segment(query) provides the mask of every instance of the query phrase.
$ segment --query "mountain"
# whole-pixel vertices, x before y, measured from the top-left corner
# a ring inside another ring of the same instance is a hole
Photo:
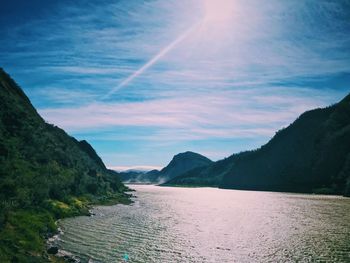
[[[173,158],[169,164],[161,170],[159,174],[159,178],[164,181],[167,181],[175,177],[185,173],[195,168],[200,167],[206,166],[212,163],[212,161],[206,157],[194,152],[187,151],[187,152],[177,154]]]
[[[224,174],[228,172],[232,165],[232,161],[233,157],[232,156],[225,159],[215,162],[209,163],[208,165],[204,166],[197,167],[181,174],[167,181],[162,185],[166,186],[203,186],[218,187],[222,180]]]
[[[91,159],[95,161],[98,165],[104,169],[106,169],[106,167],[103,162],[101,158],[98,156],[96,152],[93,148],[86,140],[83,140],[78,142],[78,146],[79,146],[81,150],[88,154]]]
[[[86,203],[126,200],[127,196],[124,192],[127,188],[122,184],[118,176],[108,171],[100,158],[88,142],[84,141],[79,142],[61,129],[44,121],[21,89],[4,70],[0,68],[0,209],[0,254],[1,262],[39,262],[46,261],[40,256],[44,246],[43,237],[49,232],[55,232],[54,220],[65,216],[76,215],[86,210]]]
[[[224,176],[220,187],[225,188],[257,190],[329,193],[349,195],[350,191],[350,94],[340,102],[327,108],[312,110],[304,113],[288,127],[278,132],[268,143],[257,150],[241,153],[235,157],[233,165]]]
[[[165,182],[173,178],[189,171],[195,168],[205,167],[213,162],[206,157],[194,152],[187,151],[187,152],[177,154],[173,158],[169,164],[161,170],[153,170],[146,173],[134,171],[126,172],[121,172],[121,178],[123,182],[132,183],[150,183],[157,184]]]
[[[222,188],[253,190],[282,191],[313,193],[321,193],[350,195],[350,94],[340,102],[330,107],[308,111],[303,114],[288,127],[279,131],[267,144],[256,150],[239,153],[205,167],[193,169],[167,182],[168,185],[187,185],[218,186]]]

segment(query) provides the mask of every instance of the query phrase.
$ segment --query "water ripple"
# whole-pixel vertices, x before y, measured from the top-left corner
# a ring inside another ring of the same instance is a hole
[[[65,219],[60,222],[64,234],[59,245],[64,249],[78,255],[86,263],[90,258],[96,262],[123,262],[122,257],[126,252],[130,257],[129,262],[247,262],[350,262],[350,199],[340,197],[262,192],[223,190],[208,188],[176,188],[149,186],[135,186],[137,198],[132,206],[121,205],[106,207],[95,207],[95,217],[80,217]]]

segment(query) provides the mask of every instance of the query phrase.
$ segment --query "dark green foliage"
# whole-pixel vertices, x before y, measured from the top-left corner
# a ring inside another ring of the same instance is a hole
[[[0,256],[1,262],[45,262],[45,260],[42,256],[42,249],[44,245],[44,240],[42,237],[49,233],[54,233],[56,229],[54,219],[50,213],[42,209],[35,209],[27,210],[19,209],[15,211],[9,211],[6,216],[6,224],[0,229]]]
[[[100,166],[104,168],[106,168],[101,158],[97,155],[95,151],[92,147],[87,141],[83,140],[79,142],[78,143],[78,144],[80,148],[81,149],[90,156],[90,158],[94,160]]]
[[[292,124],[287,128],[280,131],[265,145],[258,150],[246,152],[236,155],[232,163],[230,170],[226,173],[220,186],[224,188],[279,191],[308,192],[349,195],[350,165],[350,94],[339,103],[328,108],[309,111],[303,114]]]
[[[67,216],[76,215],[86,210],[85,206],[79,207],[72,201],[74,196],[85,196],[87,204],[90,201],[117,200],[117,198],[125,198],[123,192],[127,189],[121,182],[116,174],[109,171],[105,166],[92,147],[85,141],[79,142],[65,133],[62,129],[47,123],[42,119],[18,85],[0,68],[0,207],[0,240],[1,244],[0,259],[9,258],[11,262],[30,262],[21,259],[27,257],[29,253],[36,253],[43,248],[43,234],[46,230],[44,224],[55,219]],[[59,206],[51,206],[56,202],[61,202]],[[34,241],[28,243],[30,239]]]
[[[287,128],[280,130],[267,144],[256,150],[235,154],[223,160],[198,168],[193,169],[168,181],[164,185],[211,186],[219,186],[223,188],[228,188],[254,190],[284,191],[313,193],[350,195],[350,95],[337,104],[327,108],[314,110],[306,112]]]

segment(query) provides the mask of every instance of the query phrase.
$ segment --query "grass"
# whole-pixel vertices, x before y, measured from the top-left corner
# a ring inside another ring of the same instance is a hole
[[[42,206],[36,208],[26,209],[17,209],[13,211],[7,211],[5,217],[6,217],[5,224],[0,229],[0,263],[12,263],[14,262],[24,263],[59,262],[65,262],[60,259],[53,256],[49,256],[46,252],[46,238],[57,233],[57,226],[54,222],[58,219],[81,215],[88,215],[88,210],[94,205],[109,205],[121,203],[128,204],[131,202],[130,195],[122,194],[109,194],[109,195],[97,197],[90,196],[76,197],[70,197],[62,201],[47,199]]]
[[[0,254],[1,262],[5,263],[9,262],[45,262],[43,255],[45,251],[45,237],[51,233],[55,233],[57,229],[53,215],[44,209],[32,209],[30,210],[22,210],[12,211],[7,214],[7,221],[0,234]]]

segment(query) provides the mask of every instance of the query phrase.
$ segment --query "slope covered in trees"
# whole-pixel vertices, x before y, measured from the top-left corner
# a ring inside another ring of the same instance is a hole
[[[0,68],[0,199],[0,254],[1,262],[40,262],[46,260],[41,254],[44,244],[44,234],[55,231],[54,220],[61,217],[82,213],[86,208],[86,204],[90,202],[106,202],[110,200],[126,200],[127,196],[123,193],[126,189],[117,176],[108,171],[102,161],[90,145],[85,141],[80,142],[68,135],[61,129],[44,121],[37,112],[21,88]]]
[[[268,143],[257,150],[242,153],[236,156],[230,170],[224,176],[220,187],[225,188],[280,191],[329,193],[350,195],[350,94],[340,102],[327,108],[312,110],[304,113],[293,123],[288,127],[278,132]]]
[[[190,170],[182,174],[171,179],[162,185],[175,186],[203,186],[218,187],[222,180],[223,176],[230,168],[233,163],[234,155],[227,158],[210,164],[205,166],[201,166]]]
[[[197,153],[186,151],[188,152],[180,153],[174,156],[170,163],[160,171],[160,176],[163,181],[166,181],[171,179],[195,168],[202,167],[204,167],[212,163],[212,161],[206,157]]]
[[[285,129],[279,131],[267,144],[256,150],[239,153],[204,167],[193,169],[164,183],[168,185],[209,186],[218,186],[224,188],[254,190],[284,191],[313,193],[321,193],[350,195],[350,94],[340,102],[330,107],[308,111],[301,115],[298,119]]]

